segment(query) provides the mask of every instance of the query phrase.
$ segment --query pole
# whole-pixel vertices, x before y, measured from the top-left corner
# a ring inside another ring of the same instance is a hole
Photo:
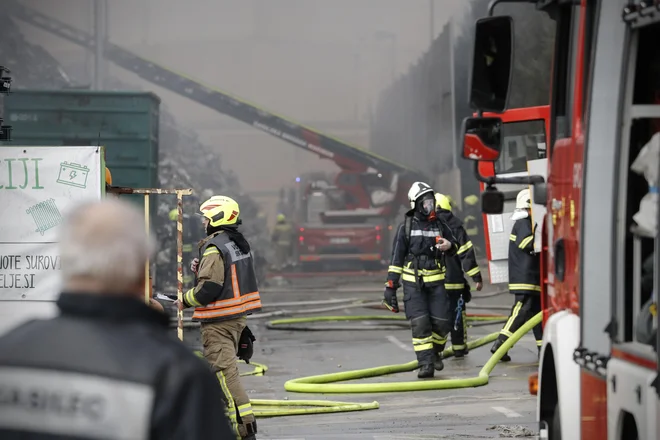
[[[148,257],[145,263],[145,302],[148,306],[151,298],[150,295],[151,286],[150,283],[150,260]],[[144,194],[144,203],[145,225],[145,230],[148,237],[150,233],[149,220],[150,222],[149,211],[149,194]]]
[[[94,26],[95,34],[94,83],[94,89],[99,90],[103,89],[102,67],[103,61],[104,45],[106,38],[106,23],[107,5],[106,0],[95,0],[94,5]]]
[[[183,303],[183,260],[182,256],[183,238],[183,210],[182,201],[183,195],[181,192],[177,192],[177,211],[178,215],[177,222],[177,298],[180,303]],[[179,339],[183,342],[183,311],[178,309],[177,310],[177,334]]]
[[[458,149],[457,140],[456,117],[455,76],[454,53],[454,38],[453,19],[450,18],[448,25],[449,27],[449,43],[450,65],[450,77],[451,99],[451,109],[452,131],[452,166],[455,170],[458,168],[457,161],[457,147]]]
[[[432,44],[435,36],[434,23],[434,0],[429,0],[429,16],[430,24],[429,22],[430,40],[430,47]]]

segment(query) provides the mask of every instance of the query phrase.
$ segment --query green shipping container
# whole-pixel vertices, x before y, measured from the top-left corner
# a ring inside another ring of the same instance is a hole
[[[106,165],[112,173],[113,186],[140,188],[155,188],[159,186],[158,175],[159,143],[159,115],[160,97],[148,92],[115,92],[80,90],[16,90],[4,98],[4,123],[12,126],[12,141],[3,145],[64,146],[100,145],[106,148]],[[142,196],[130,196],[137,202],[142,203]]]

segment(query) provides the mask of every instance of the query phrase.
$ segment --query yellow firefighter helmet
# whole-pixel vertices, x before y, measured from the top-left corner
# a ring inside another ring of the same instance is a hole
[[[240,211],[238,203],[234,199],[224,196],[215,195],[205,201],[200,207],[201,215],[209,220],[209,224],[213,227],[235,225],[239,218]]]

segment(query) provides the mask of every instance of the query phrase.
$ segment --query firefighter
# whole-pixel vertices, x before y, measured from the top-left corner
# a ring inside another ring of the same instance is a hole
[[[451,200],[447,195],[435,193],[437,214],[438,218],[444,221],[450,228],[458,247],[457,256],[445,258],[446,269],[445,288],[450,299],[451,309],[455,312],[451,334],[452,347],[456,358],[461,358],[468,352],[467,345],[466,305],[471,299],[470,284],[464,279],[464,273],[471,278],[475,284],[476,291],[482,290],[483,282],[473,245],[464,228],[459,218],[453,215]]]
[[[479,196],[472,194],[464,198],[464,202],[465,206],[463,212],[465,216],[463,220],[464,228],[473,243],[476,253],[481,253],[481,248],[483,241],[483,239],[480,233],[479,222],[481,218],[481,213],[479,209]]]
[[[422,182],[414,182],[408,193],[408,198],[412,209],[406,213],[403,223],[399,225],[393,244],[393,249],[384,294],[384,303],[395,313],[399,312],[396,294],[401,278],[403,282],[403,295],[406,317],[411,323],[413,345],[419,365],[418,378],[429,378],[434,376],[434,368],[439,371],[444,368],[442,355],[452,323],[447,315],[450,307],[444,286],[444,255],[454,256],[458,248],[451,240],[451,231],[445,223],[436,217],[434,193],[430,186]]]
[[[199,243],[199,258],[193,260],[191,269],[197,274],[197,285],[184,294],[183,303],[175,302],[178,308],[196,307],[192,319],[201,323],[201,333],[205,357],[212,366],[224,395],[230,419],[242,439],[255,439],[257,428],[249,397],[240,381],[235,355],[247,361],[251,357],[254,338],[246,325],[247,315],[261,310],[261,304],[250,245],[237,228],[241,222],[239,205],[235,200],[224,196],[213,196],[200,205],[200,209],[207,237]]]
[[[293,244],[293,227],[284,214],[281,213],[277,215],[277,221],[274,227],[271,239],[276,251],[275,254],[275,260],[274,268],[280,270],[287,266],[290,260]]]
[[[515,211],[511,217],[514,223],[510,236],[508,256],[509,286],[509,292],[515,296],[515,301],[510,316],[492,347],[492,354],[517,330],[528,320],[541,311],[540,294],[541,290],[540,279],[540,255],[534,251],[534,233],[536,228],[532,226],[531,213],[531,199],[529,189],[524,189],[517,194]],[[542,327],[539,323],[533,330],[539,354],[542,342]],[[508,363],[511,359],[507,352],[501,360]]]

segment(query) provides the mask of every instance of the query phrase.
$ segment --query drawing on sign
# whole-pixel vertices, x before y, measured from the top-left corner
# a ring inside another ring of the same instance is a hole
[[[62,162],[60,165],[60,169],[57,181],[57,183],[82,188],[86,188],[87,179],[89,172],[89,168],[75,163]]]
[[[47,200],[32,206],[26,210],[26,213],[31,214],[35,223],[37,226],[36,232],[39,232],[43,236],[46,231],[60,224],[62,220],[61,214],[53,198]]]

